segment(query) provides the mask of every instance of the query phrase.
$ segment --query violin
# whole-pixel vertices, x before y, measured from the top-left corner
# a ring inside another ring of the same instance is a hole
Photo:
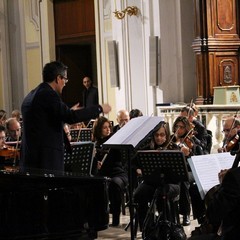
[[[240,136],[239,138],[239,134],[236,134],[232,139],[225,144],[223,148],[224,148],[226,152],[230,152],[233,148],[236,148],[234,147],[238,144]]]
[[[193,132],[194,129],[192,127],[184,137],[180,139],[179,147],[185,146],[189,148],[190,149],[192,149],[194,145],[193,140],[192,142]]]
[[[16,149],[12,148],[14,147],[8,146],[5,145],[1,150],[0,148],[0,156],[5,157],[5,159],[14,158],[17,154],[18,156],[18,151],[20,150]]]
[[[189,136],[187,137],[183,140],[183,144],[185,145],[190,149],[192,149],[194,145],[194,144],[191,138]]]

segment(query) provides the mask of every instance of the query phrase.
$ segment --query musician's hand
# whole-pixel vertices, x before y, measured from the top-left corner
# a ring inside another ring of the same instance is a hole
[[[106,114],[110,112],[111,110],[111,106],[110,105],[106,103],[107,104],[102,104],[101,106],[103,110],[103,113],[107,113]]]
[[[183,147],[182,145],[181,150],[185,156],[189,156],[190,152],[190,149],[188,147],[184,146]]]
[[[137,176],[142,176],[142,170],[140,169],[136,169]]]
[[[218,153],[221,153],[226,152],[226,148],[225,147],[223,148],[224,147],[220,148],[217,149]]]
[[[218,174],[219,181],[221,184],[223,180],[228,170],[229,169],[223,169],[225,170],[221,170]]]
[[[71,110],[75,110],[73,111],[81,109],[80,104],[78,103],[71,107]]]
[[[97,164],[97,169],[100,170],[102,166],[102,162],[100,161],[98,161]]]

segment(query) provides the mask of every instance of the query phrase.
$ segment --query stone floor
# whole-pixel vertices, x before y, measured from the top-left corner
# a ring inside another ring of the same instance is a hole
[[[96,239],[102,240],[100,239],[111,240],[115,239],[120,240],[130,240],[131,238],[130,227],[126,232],[124,229],[127,224],[128,224],[129,220],[129,214],[127,213],[128,214],[124,216],[122,215],[120,220],[121,222],[121,226],[117,227],[110,227],[107,229],[98,233],[98,238]],[[199,226],[196,220],[193,220],[191,215],[191,225],[189,226],[184,227],[185,232],[189,238],[191,235],[191,231],[195,229],[195,227]],[[142,239],[141,232],[138,231],[136,238],[137,239]],[[111,223],[111,218],[110,221]]]

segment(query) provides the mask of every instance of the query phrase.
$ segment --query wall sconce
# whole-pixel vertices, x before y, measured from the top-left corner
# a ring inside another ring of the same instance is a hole
[[[114,13],[116,18],[118,19],[122,19],[124,18],[126,14],[130,16],[134,15],[137,16],[139,12],[139,9],[135,6],[128,6],[127,8],[121,11],[115,10],[116,11],[112,13]]]

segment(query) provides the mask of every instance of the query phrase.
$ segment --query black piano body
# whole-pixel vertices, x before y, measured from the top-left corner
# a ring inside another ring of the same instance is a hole
[[[51,173],[35,171],[31,171],[22,173],[17,171],[0,171],[0,239],[73,239],[70,237],[81,237],[78,239],[95,239],[98,231],[103,230],[108,228],[109,219],[108,198],[108,184],[109,180],[106,178],[84,176],[73,173]]]

